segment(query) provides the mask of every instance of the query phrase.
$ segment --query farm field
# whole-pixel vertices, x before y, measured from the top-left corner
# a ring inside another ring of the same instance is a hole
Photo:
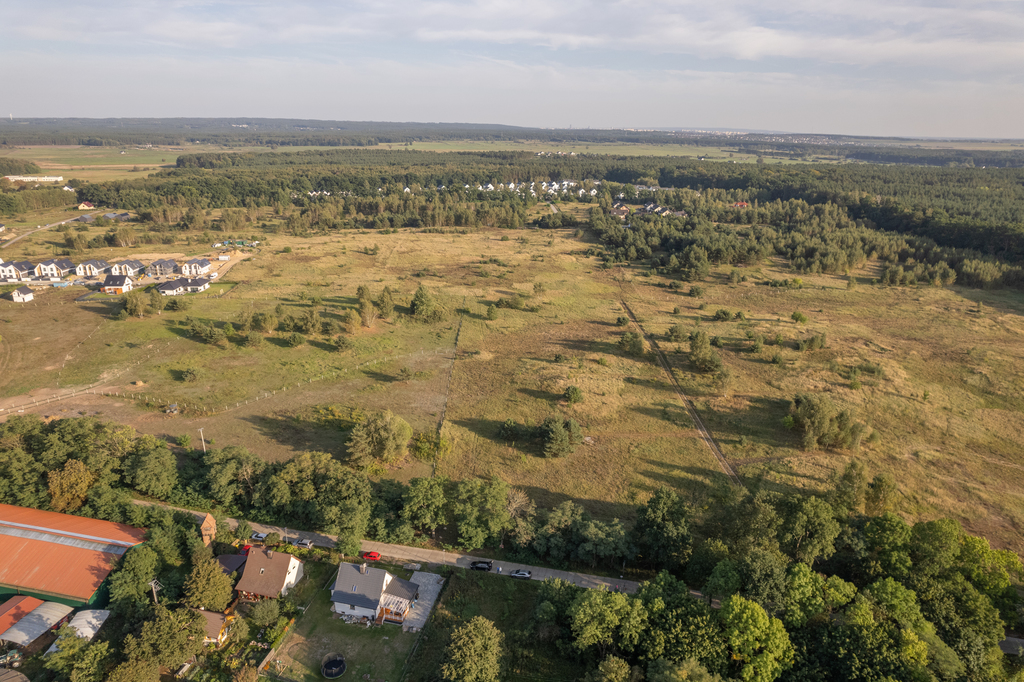
[[[714,268],[700,299],[667,287],[668,280],[635,267],[605,268],[569,230],[482,230],[466,234],[347,232],[303,239],[277,235],[229,272],[224,296],[195,296],[192,309],[120,321],[111,318],[113,300],[97,297],[75,304],[80,288],[42,291],[33,307],[0,306],[0,398],[108,381],[107,390],[147,397],[127,400],[90,396],[37,409],[46,415],[103,414],[159,436],[174,437],[200,429],[219,446],[240,445],[269,460],[281,460],[308,449],[346,456],[342,430],[352,410],[392,409],[418,432],[431,432],[445,415],[443,433],[454,447],[435,472],[457,479],[498,475],[547,508],[573,498],[599,518],[631,518],[636,506],[663,484],[677,489],[699,505],[723,471],[699,439],[665,372],[650,356],[631,358],[617,349],[625,301],[660,347],[741,481],[782,489],[825,490],[830,476],[855,457],[872,473],[889,472],[904,484],[899,509],[913,519],[952,515],[999,546],[1022,550],[1022,458],[1014,435],[1022,432],[1023,302],[1019,294],[948,287],[887,288],[870,285],[874,264],[854,273],[860,284],[848,290],[846,277],[806,276],[801,289],[765,287],[761,282],[793,276],[781,260],[738,270],[748,281],[731,284],[729,268]],[[364,283],[376,297],[386,284],[396,291],[397,316],[356,332],[343,352],[316,335],[294,349],[276,332],[257,349],[243,347],[240,335],[219,347],[188,337],[185,320],[234,324],[242,309],[302,316],[320,298],[322,318],[339,321]],[[803,452],[797,435],[781,425],[795,394],[811,390],[828,394],[879,434],[855,452]],[[505,420],[532,426],[555,414],[578,420],[588,441],[567,458],[545,460],[533,442],[505,442],[498,433]],[[666,334],[675,323],[720,337],[729,380],[717,385],[690,370],[685,343],[668,342]],[[407,318],[411,296],[423,283],[456,313],[445,322],[427,326]],[[140,254],[182,253],[182,245],[145,245],[101,254],[107,261]],[[413,459],[381,475],[404,480],[431,473],[431,465]],[[487,307],[520,293],[537,312],[501,309],[488,320]],[[826,333],[827,348],[799,353],[794,342]],[[569,406],[562,397],[569,385],[581,388],[585,400]],[[718,309],[745,313],[743,321],[714,322]],[[164,415],[160,408],[172,402],[187,406],[183,415]],[[767,338],[761,351],[753,354],[747,332]],[[851,388],[850,370],[861,367],[860,389]],[[789,319],[795,310],[809,317],[804,325]],[[198,381],[183,381],[186,369],[196,369]]]

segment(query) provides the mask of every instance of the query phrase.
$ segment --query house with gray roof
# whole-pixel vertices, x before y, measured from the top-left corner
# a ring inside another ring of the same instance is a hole
[[[91,259],[78,265],[75,272],[79,276],[97,276],[105,273],[110,269],[110,265],[106,261],[95,259]]]
[[[133,277],[137,276],[144,270],[145,266],[141,261],[135,260],[124,260],[111,267],[111,274],[116,275],[125,275]]]
[[[177,264],[174,260],[166,259],[160,259],[153,262],[148,266],[147,271],[151,276],[164,276],[174,274],[178,268]]]
[[[332,610],[337,614],[344,616],[364,617],[379,624],[385,622],[402,623],[419,597],[419,588],[417,584],[394,576],[384,569],[368,567],[366,563],[358,564],[340,563],[336,580],[332,588],[331,599],[333,603]]]
[[[210,260],[203,258],[194,258],[181,265],[181,273],[184,275],[199,275],[208,273],[211,266]]]

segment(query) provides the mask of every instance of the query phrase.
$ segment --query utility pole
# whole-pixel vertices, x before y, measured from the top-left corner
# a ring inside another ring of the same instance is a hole
[[[153,580],[148,583],[151,587],[155,605],[158,604],[157,592],[161,590],[163,586],[159,582],[155,577]]]
[[[201,438],[203,449],[204,454],[206,454],[205,437],[204,439],[203,432],[203,428],[201,428],[197,430],[199,430]]]

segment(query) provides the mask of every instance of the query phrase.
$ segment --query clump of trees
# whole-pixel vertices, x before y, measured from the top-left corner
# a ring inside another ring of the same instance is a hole
[[[372,413],[353,428],[348,441],[348,452],[353,462],[362,466],[375,462],[386,465],[394,464],[407,455],[409,442],[413,434],[412,429],[404,419],[395,415],[389,410]]]
[[[840,409],[828,396],[821,394],[802,393],[795,396],[790,409],[790,414],[786,419],[786,425],[799,430],[803,435],[803,446],[805,450],[813,450],[819,448],[858,448],[869,428],[858,420],[850,409]]]
[[[499,429],[498,436],[503,440],[510,442],[532,441],[537,444],[544,456],[549,458],[562,457],[572,454],[577,446],[583,442],[582,429],[576,420],[552,416],[537,426],[521,425],[510,419],[503,423]]]

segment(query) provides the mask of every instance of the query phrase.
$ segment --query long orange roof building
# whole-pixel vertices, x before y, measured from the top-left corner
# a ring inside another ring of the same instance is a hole
[[[73,605],[95,604],[101,599],[98,591],[120,557],[130,548],[144,541],[144,530],[126,525],[89,518],[10,505],[0,504],[0,593],[23,594]]]

